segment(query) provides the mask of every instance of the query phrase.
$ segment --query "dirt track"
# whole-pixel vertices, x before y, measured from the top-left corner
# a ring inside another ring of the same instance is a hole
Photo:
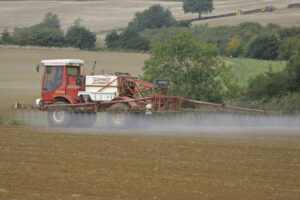
[[[40,131],[27,127],[10,127],[0,126],[0,199],[10,200],[29,199],[129,199],[270,199],[300,199],[300,134],[285,136],[285,132],[280,135],[255,135],[244,137],[220,137],[205,135],[197,137],[151,136],[88,134],[71,134],[55,133],[51,130]]]

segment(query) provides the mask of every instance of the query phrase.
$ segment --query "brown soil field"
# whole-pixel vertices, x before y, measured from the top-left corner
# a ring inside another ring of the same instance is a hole
[[[196,137],[128,135],[106,135],[100,130],[101,134],[87,134],[82,130],[76,134],[59,133],[54,130],[45,128],[41,131],[27,127],[0,126],[0,199],[10,200],[77,199],[131,199],[189,199],[220,199],[225,200],[240,199],[255,200],[260,199],[269,200],[298,200],[300,196],[300,132],[289,135],[284,132],[277,134],[252,134],[241,137],[219,137],[212,135],[204,135]]]
[[[73,23],[74,19],[81,18],[85,26],[95,32],[99,32],[126,27],[129,21],[131,21],[135,13],[142,11],[154,4],[160,4],[165,7],[170,9],[177,20],[196,18],[198,14],[184,14],[181,2],[172,2],[141,0],[107,0],[105,1],[84,1],[80,2],[64,1],[0,1],[0,30],[2,32],[6,28],[11,31],[16,27],[25,27],[39,23],[44,17],[47,12],[52,12],[58,14],[64,31]],[[253,21],[264,24],[269,23],[277,23],[284,26],[299,25],[299,9],[289,9],[282,11],[278,10],[272,13],[261,13],[239,17],[222,18],[217,20],[207,20],[195,23],[207,23],[212,26],[221,25],[234,25],[242,22]],[[247,10],[261,8],[267,5],[272,5],[279,9],[286,8],[288,4],[299,3],[299,0],[263,0],[265,1],[257,0],[252,1],[242,0],[214,0],[214,9],[212,13],[204,16],[216,15],[233,12],[237,9]]]
[[[133,75],[137,75],[142,73],[142,67],[144,63],[144,60],[148,58],[148,54],[132,53],[116,53],[106,52],[102,53],[76,50],[72,49],[61,49],[55,48],[51,49],[47,48],[29,48],[29,49],[17,47],[13,47],[9,48],[0,48],[0,94],[1,92],[0,101],[0,116],[11,116],[10,109],[11,105],[16,101],[29,104],[35,104],[35,99],[40,97],[40,93],[41,81],[43,72],[37,73],[36,74],[35,67],[42,59],[55,59],[59,57],[64,58],[76,58],[85,60],[86,73],[89,74],[94,61],[97,60],[96,70],[95,73],[100,73],[102,68],[107,73],[113,73],[119,71],[124,72],[128,72]]]

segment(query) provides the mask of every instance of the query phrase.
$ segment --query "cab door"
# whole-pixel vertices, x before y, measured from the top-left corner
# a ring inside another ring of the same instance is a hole
[[[79,98],[78,95],[78,91],[81,90],[83,83],[82,85],[83,78],[80,74],[80,67],[78,66],[67,66],[66,69],[67,80],[66,95],[69,95],[75,97],[76,99]]]
[[[42,90],[41,95],[43,100],[46,101],[53,101],[54,99],[54,95],[58,93],[58,91],[61,91],[63,94],[65,91],[63,78],[64,66],[45,66],[44,78],[43,79]]]

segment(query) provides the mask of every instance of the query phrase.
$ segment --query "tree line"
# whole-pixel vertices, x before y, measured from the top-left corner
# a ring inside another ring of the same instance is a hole
[[[127,24],[129,26],[119,33],[117,31],[113,31],[106,36],[105,40],[106,44],[109,49],[129,49],[147,51],[150,47],[150,42],[147,38],[143,37],[140,33],[146,29],[152,29],[164,27],[169,27],[175,25],[176,21],[173,17],[171,13],[168,9],[164,9],[161,5],[154,5],[142,12],[137,12],[133,20]]]
[[[113,31],[106,36],[105,40],[106,44],[109,49],[128,49],[140,51],[149,51],[151,43],[165,41],[170,37],[182,33],[190,33],[195,37],[197,42],[213,44],[217,45],[219,50],[218,55],[234,57],[244,57],[268,60],[287,60],[296,53],[297,46],[300,46],[300,27],[292,27],[284,28],[274,24],[268,24],[267,26],[263,26],[257,23],[250,22],[246,22],[236,26],[228,26],[210,27],[207,25],[191,26],[191,21],[176,21],[169,10],[159,5],[154,5],[142,12],[138,12],[133,19],[124,30],[117,32],[118,31]]]
[[[74,47],[82,49],[90,49],[88,50],[95,49],[96,35],[90,31],[82,25],[82,20],[78,19],[74,20],[73,24],[68,28],[66,34],[61,30],[60,22],[57,15],[49,12],[42,21],[38,24],[29,27],[25,27],[21,28],[16,27],[12,33],[8,32],[8,30],[5,30],[1,33],[0,44],[8,44],[26,46],[28,45],[33,46],[60,47]]]

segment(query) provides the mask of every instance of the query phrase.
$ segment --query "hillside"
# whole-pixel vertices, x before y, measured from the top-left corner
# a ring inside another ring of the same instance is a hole
[[[91,30],[98,33],[109,30],[122,28],[126,27],[128,22],[131,21],[135,13],[143,10],[154,4],[160,4],[167,8],[169,8],[177,20],[196,18],[198,14],[184,14],[181,2],[138,0],[108,0],[104,1],[0,1],[0,33],[6,28],[11,31],[16,27],[23,27],[33,25],[39,23],[43,18],[47,12],[57,13],[61,21],[62,28],[65,30],[71,25],[74,19],[79,18],[83,19],[83,23]],[[232,25],[247,21],[255,21],[264,24],[272,22],[285,26],[300,25],[300,14],[299,9],[284,9],[290,4],[299,2],[296,0],[263,0],[265,1],[255,0],[250,2],[245,0],[237,0],[233,1],[225,0],[214,0],[214,11],[210,14],[205,16],[217,15],[235,11],[236,9],[240,9],[244,10],[260,8],[269,5],[275,6],[278,10],[272,13],[261,13],[250,15],[225,18],[195,22],[195,24],[202,23],[207,23],[213,26],[220,25]]]

